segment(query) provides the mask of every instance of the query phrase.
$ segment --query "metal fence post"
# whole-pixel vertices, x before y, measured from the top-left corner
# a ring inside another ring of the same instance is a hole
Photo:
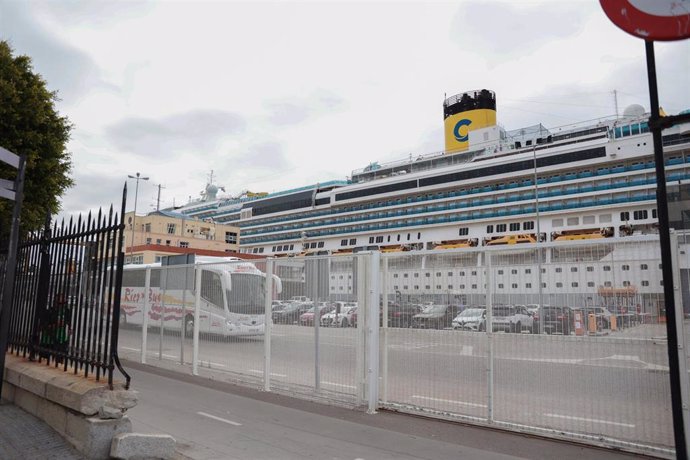
[[[368,300],[367,311],[367,345],[366,349],[367,357],[367,368],[368,408],[367,413],[374,414],[378,406],[379,382],[379,317],[380,285],[379,281],[380,271],[380,252],[374,251],[369,256],[367,300]]]
[[[674,304],[677,321],[676,322],[676,328],[678,340],[677,350],[681,385],[681,397],[684,432],[686,445],[690,445],[690,382],[688,377],[687,360],[688,351],[686,348],[685,335],[684,314],[681,287],[682,285],[678,255],[679,248],[678,235],[672,228],[670,234],[671,255],[673,271],[673,290],[675,291]]]
[[[492,259],[490,251],[485,251],[485,255],[486,261],[485,265],[486,273],[485,279],[486,283],[486,294],[487,298],[486,307],[486,327],[485,327],[488,343],[488,357],[487,382],[488,386],[487,403],[487,417],[489,424],[494,421],[493,409],[494,401],[494,353],[492,313],[493,296],[492,281]]]
[[[365,273],[366,261],[363,255],[354,256],[353,265],[358,266],[355,274],[357,283],[357,292],[356,292],[358,308],[357,315],[358,315],[355,353],[356,357],[355,379],[356,385],[356,396],[358,405],[363,402],[365,393],[364,370],[366,360],[365,351],[365,329],[367,321],[367,307],[366,302],[367,282],[368,278]]]
[[[265,307],[264,330],[264,391],[269,392],[271,384],[270,380],[271,362],[271,344],[272,322],[272,308],[273,286],[273,259],[268,258],[266,262],[265,281]]]
[[[193,350],[192,371],[193,375],[199,375],[198,371],[199,353],[199,337],[201,293],[201,287],[202,271],[201,266],[195,265],[195,306],[194,317],[193,340]]]
[[[149,314],[150,305],[149,298],[150,288],[151,268],[147,266],[145,274],[144,301],[142,316],[143,314],[142,325],[142,331],[141,354],[141,363],[146,364],[147,338]]]
[[[388,306],[388,277],[389,257],[381,257],[382,266],[381,289],[383,302],[382,307],[382,327],[381,331],[382,337],[381,353],[382,358],[380,374],[381,374],[381,398],[382,403],[387,403],[388,363]]]

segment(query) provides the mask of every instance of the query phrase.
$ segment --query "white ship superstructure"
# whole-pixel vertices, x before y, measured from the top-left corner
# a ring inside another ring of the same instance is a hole
[[[363,249],[379,249],[384,252],[468,248],[465,266],[472,266],[473,248],[539,242],[551,248],[544,262],[551,262],[560,242],[604,239],[657,233],[656,180],[652,138],[648,125],[649,115],[637,104],[626,109],[623,116],[550,130],[538,125],[508,132],[495,123],[496,99],[492,91],[482,90],[460,94],[444,101],[446,151],[385,164],[374,163],[353,172],[350,181],[333,181],[262,196],[194,202],[178,210],[187,215],[240,225],[240,252],[279,257],[310,254],[348,254]],[[667,180],[671,194],[686,193],[690,179],[690,125],[680,125],[664,131],[663,140]],[[660,292],[661,270],[644,268],[654,275],[640,274],[637,266],[633,274],[619,273],[619,286],[636,281],[636,289]],[[510,283],[529,293],[537,288],[536,278]],[[671,228],[688,228],[681,215],[678,221],[671,217]],[[469,293],[473,284],[481,291],[481,283],[468,280],[461,288]],[[352,289],[346,283],[332,286],[337,294]],[[596,269],[590,282],[603,279]],[[580,261],[584,271],[592,266]],[[576,292],[581,286],[568,286]],[[592,257],[602,260],[607,254]],[[581,289],[593,289],[587,283]]]

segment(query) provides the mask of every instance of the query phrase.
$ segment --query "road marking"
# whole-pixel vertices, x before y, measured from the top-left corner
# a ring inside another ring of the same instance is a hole
[[[203,368],[204,363],[205,364],[210,368],[212,366],[223,367],[227,367],[227,366],[221,363],[212,362],[210,361],[206,361],[200,360],[200,364],[201,364]]]
[[[248,371],[253,373],[262,374],[265,372],[263,370],[253,369],[249,369]],[[285,378],[288,376],[285,374],[275,373],[271,372],[270,375],[273,376],[281,377]]]
[[[612,356],[601,358],[597,358],[600,359],[623,360],[630,361],[640,361],[640,360],[639,356],[627,355],[612,355]]]
[[[197,414],[206,417],[222,422],[235,426],[242,426],[242,424],[240,423],[229,420],[199,411]]]
[[[454,400],[443,399],[421,396],[417,395],[413,395],[412,398],[415,399],[429,400],[431,401],[448,403],[462,405],[472,407],[477,407],[486,408],[488,405],[483,404],[467,402]]]
[[[555,418],[570,420],[582,421],[594,423],[606,424],[620,426],[631,428],[635,428],[636,425],[632,424],[622,423],[596,419],[587,418],[571,416],[562,415],[556,414],[544,413],[545,416]]]
[[[341,384],[333,382],[323,381],[320,383],[327,385],[339,387],[355,389],[357,387],[353,385]]]
[[[126,350],[133,351],[137,351],[137,352],[141,351],[140,349],[128,347],[120,346],[121,349]]]

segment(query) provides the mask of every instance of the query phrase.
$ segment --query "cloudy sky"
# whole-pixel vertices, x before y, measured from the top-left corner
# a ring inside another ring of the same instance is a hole
[[[350,176],[351,172],[373,161],[388,161],[443,149],[442,98],[471,89],[489,88],[497,93],[499,122],[508,130],[541,122],[551,128],[615,114],[613,91],[617,90],[619,110],[634,102],[649,107],[643,42],[617,29],[605,16],[597,1],[555,1],[351,2],[119,1],[30,1],[0,0],[0,39],[9,41],[17,54],[31,55],[35,68],[60,95],[59,110],[76,125],[69,148],[72,153],[76,186],[63,197],[64,215],[119,201],[126,175],[140,172],[151,180],[140,183],[137,212],[154,210],[158,183],[162,184],[161,207],[183,204],[199,195],[213,169],[215,182],[233,195],[245,190],[272,192]],[[690,41],[656,44],[661,106],[670,114],[690,108]],[[127,208],[134,208],[131,193]]]

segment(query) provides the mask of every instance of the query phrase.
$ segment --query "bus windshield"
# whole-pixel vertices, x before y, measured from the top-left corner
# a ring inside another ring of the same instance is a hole
[[[262,314],[265,310],[265,289],[264,285],[265,281],[264,277],[253,274],[231,274],[231,289],[226,291],[228,306],[228,310],[233,313],[244,314]]]

